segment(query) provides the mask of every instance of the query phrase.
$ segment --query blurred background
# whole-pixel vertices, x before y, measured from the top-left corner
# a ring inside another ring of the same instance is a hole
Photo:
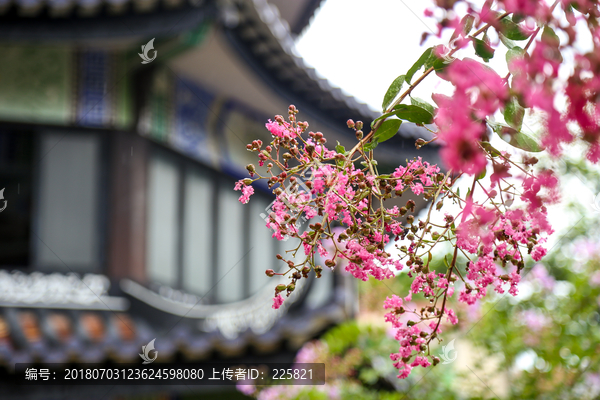
[[[0,285],[0,399],[155,399],[244,398],[254,388],[212,387],[101,387],[15,386],[11,382],[15,362],[29,365],[140,362],[141,348],[154,338],[158,363],[229,362],[325,362],[328,380],[324,387],[273,388],[258,395],[262,398],[408,398],[594,398],[600,395],[599,359],[600,347],[598,220],[600,205],[591,194],[598,192],[599,173],[574,160],[554,167],[571,178],[566,191],[579,196],[556,214],[563,224],[545,265],[530,265],[522,295],[516,299],[493,297],[479,309],[458,307],[462,323],[448,331],[455,340],[454,361],[398,381],[387,355],[397,347],[383,322],[381,305],[386,296],[405,293],[410,283],[404,274],[388,282],[361,284],[337,271],[326,271],[321,279],[305,279],[279,311],[271,308],[275,278],[266,278],[264,270],[280,268],[275,257],[295,244],[276,241],[264,226],[273,198],[266,186],[258,187],[248,206],[239,203],[234,181],[247,176],[245,166],[257,160],[244,147],[254,139],[271,140],[264,122],[295,104],[312,131],[324,131],[331,147],[338,141],[347,148],[357,140],[345,124],[349,118],[371,124],[388,84],[419,56],[421,32],[433,29],[421,17],[427,2],[312,0],[30,0],[0,1],[0,191]],[[405,122],[398,135],[376,150],[381,172],[418,155],[432,163],[439,162],[435,146],[415,151],[414,140],[429,133]],[[433,82],[422,91],[438,89]],[[378,20],[377,30],[368,26]]]

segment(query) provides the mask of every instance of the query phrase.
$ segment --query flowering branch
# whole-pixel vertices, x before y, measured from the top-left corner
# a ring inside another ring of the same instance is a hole
[[[564,116],[554,106],[554,86],[562,60],[560,41],[550,26],[561,27],[571,38],[576,32],[552,16],[559,3],[566,14],[574,12],[570,1],[557,1],[551,7],[537,1],[499,1],[502,11],[491,11],[489,1],[480,12],[466,2],[470,13],[460,20],[453,11],[439,22],[439,33],[448,28],[455,28],[451,45],[428,48],[410,70],[393,82],[384,99],[382,116],[375,120],[366,136],[361,121],[348,120],[347,126],[354,131],[358,142],[348,152],[341,144],[330,150],[323,133],[308,131],[308,123],[297,120],[298,109],[290,105],[287,119],[279,115],[265,125],[274,139],[266,146],[258,139],[246,147],[257,155],[259,167],[267,167],[259,172],[253,164],[246,166],[251,177],[237,182],[235,189],[243,191],[239,201],[246,203],[253,192],[251,184],[263,179],[276,196],[267,224],[277,239],[296,238],[300,245],[277,257],[286,267],[281,271],[267,270],[267,276],[289,275],[290,283],[276,286],[273,307],[278,309],[300,279],[306,279],[312,270],[318,278],[323,270],[321,262],[329,269],[341,268],[361,280],[390,278],[403,270],[413,282],[406,297],[392,296],[385,301],[385,320],[393,325],[400,350],[390,355],[402,379],[408,377],[413,367],[435,365],[440,360],[431,354],[430,344],[441,335],[444,317],[452,324],[459,322],[449,303],[456,289],[460,290],[457,301],[472,304],[486,296],[489,286],[499,293],[516,294],[526,255],[538,262],[546,253],[544,242],[553,231],[547,219],[546,205],[556,202],[558,180],[552,171],[534,168],[538,159],[526,153],[543,151],[543,147],[522,130],[525,109],[543,112],[547,122],[542,142],[553,156],[560,154],[561,144],[574,140],[566,123],[577,124],[580,138],[590,144],[589,161],[600,161],[600,109],[595,102],[600,96],[600,59],[592,54],[577,55],[575,73],[569,78],[565,92],[571,103]],[[417,157],[396,168],[392,174],[379,174],[373,152],[376,146],[394,136],[403,121],[435,126],[432,140],[417,139],[416,148],[435,142],[441,145],[440,153],[446,172]],[[453,96],[431,95],[438,108],[411,95],[414,89],[433,72],[455,85]],[[509,48],[507,59],[510,73],[504,79],[486,65],[469,58],[453,58],[456,52],[471,43],[477,56],[487,62],[501,43]],[[591,19],[599,16],[596,1],[580,0],[577,9],[590,28],[596,47],[600,46],[600,32]],[[453,246],[453,255],[444,272],[431,271],[434,248],[442,242]],[[410,193],[431,202],[424,221],[418,218],[415,200],[408,200],[403,207],[388,206],[389,200]],[[523,152],[521,162],[510,153],[497,150],[490,142],[495,134]],[[459,194],[460,177],[472,176],[472,184],[464,197]],[[411,296],[421,294],[428,304],[418,309]],[[495,29],[501,42],[490,43],[488,30]],[[538,25],[533,27],[523,21],[525,15],[534,17]],[[459,253],[469,261],[464,269],[458,265]],[[507,124],[495,123],[495,114],[502,113]],[[311,220],[306,231],[300,230],[302,220]],[[295,261],[301,248],[305,252],[303,261]],[[434,219],[434,213],[445,213],[441,222]],[[412,77],[421,69],[425,71],[411,84]],[[529,40],[522,50],[514,43]],[[405,82],[410,86],[400,93]]]

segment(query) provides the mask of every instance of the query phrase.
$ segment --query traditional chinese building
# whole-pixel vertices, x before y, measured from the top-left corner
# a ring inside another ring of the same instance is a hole
[[[0,214],[0,381],[3,398],[89,398],[86,388],[28,387],[26,393],[9,384],[13,364],[138,362],[141,347],[154,338],[159,362],[226,359],[291,361],[296,350],[308,340],[355,313],[354,283],[339,273],[327,272],[319,281],[312,278],[300,285],[279,311],[271,308],[275,279],[264,276],[265,268],[280,269],[274,256],[290,244],[272,239],[263,218],[273,198],[265,187],[246,206],[239,203],[233,187],[236,180],[246,176],[245,165],[255,161],[244,145],[257,138],[270,141],[264,123],[275,114],[284,114],[289,104],[295,104],[314,131],[326,132],[330,141],[352,146],[355,134],[344,126],[349,117],[369,124],[378,114],[319,77],[296,53],[293,39],[306,27],[320,0],[229,0],[113,0],[33,1],[0,1],[0,189],[4,188],[5,209]],[[381,147],[380,161],[391,165],[415,155],[414,139],[424,133],[406,123],[398,136]],[[106,399],[152,392],[151,398],[179,398],[181,391],[118,387]],[[208,398],[208,391],[195,395]]]

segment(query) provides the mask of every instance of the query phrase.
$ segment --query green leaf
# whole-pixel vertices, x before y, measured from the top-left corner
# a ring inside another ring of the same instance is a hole
[[[394,80],[388,89],[384,97],[382,105],[382,109],[385,111],[387,108],[393,101],[400,91],[405,81],[405,75],[401,75]]]
[[[525,113],[525,109],[519,104],[517,99],[513,97],[506,105],[503,112],[505,120],[510,126],[517,130],[521,130]]]
[[[511,67],[511,61],[517,58],[523,58],[525,55],[525,51],[521,48],[517,46],[516,46],[511,49],[507,51],[506,56],[507,65],[509,69],[510,72],[514,75],[516,71],[512,68]]]
[[[477,180],[479,180],[485,178],[486,174],[487,174],[487,170],[485,167],[482,172],[478,175]]]
[[[450,42],[454,41],[453,40],[461,35],[465,37],[469,34],[473,27],[473,24],[475,20],[474,16],[467,14],[461,20],[459,24],[459,26],[454,32],[451,37]]]
[[[506,17],[500,20],[502,27],[501,33],[509,39],[514,40],[524,40],[528,39],[531,33],[527,33],[523,32],[523,31],[519,25],[512,21],[510,17]]]
[[[516,45],[513,41],[505,37],[502,33],[498,32],[499,38],[502,43],[509,49],[511,49],[515,47]]]
[[[447,260],[448,255],[445,255],[444,258],[444,262],[445,266],[449,269],[450,268],[449,264]]]
[[[527,15],[514,13],[512,17],[512,21],[518,24],[519,23],[525,20],[526,16]]]
[[[496,157],[501,155],[500,151],[499,151],[492,146],[489,142],[482,141],[481,144],[484,149],[493,157]]]
[[[402,121],[397,119],[391,119],[385,121],[381,124],[377,130],[374,135],[374,140],[379,143],[381,143],[388,140],[396,134],[398,130],[402,123]]]
[[[376,148],[378,145],[379,144],[377,140],[375,139],[374,139],[369,143],[365,144],[363,148],[365,152],[368,152]]]
[[[558,48],[560,45],[560,40],[552,28],[547,25],[545,25],[540,39],[548,45],[554,48]]]
[[[514,147],[515,147],[528,152],[540,152],[544,150],[533,137],[523,132],[517,130],[507,125],[497,123],[495,124],[490,124],[495,132],[499,135],[499,137]]]
[[[560,40],[552,28],[546,25],[542,31],[541,40],[549,46],[552,50],[552,54],[545,54],[545,58],[548,59],[554,60],[560,63],[563,63],[563,58],[559,48],[560,46]]]
[[[425,65],[425,69],[429,69],[429,68],[433,67],[436,72],[436,73],[443,72],[443,70],[455,59],[448,60],[441,57],[438,57],[435,50],[433,50],[429,58],[426,62]],[[440,46],[435,46],[438,47]]]
[[[491,46],[481,39],[473,38],[472,40],[476,55],[482,58],[486,62],[493,58],[495,51]]]
[[[416,97],[411,97],[411,104],[422,108],[428,111],[433,117],[435,114],[435,110],[436,110],[434,106],[430,104],[426,101],[420,98]]]
[[[412,122],[418,124],[431,124],[433,121],[433,114],[429,111],[421,107],[414,105],[410,105],[400,104],[394,107],[394,113],[398,118]]]
[[[337,145],[335,147],[336,152],[340,154],[345,154],[346,151],[344,146],[341,145],[339,141],[337,141]]]
[[[371,124],[371,128],[373,128],[376,122],[381,121],[379,120],[385,119],[391,116],[395,115],[395,114],[392,110],[391,112],[385,113],[380,116],[374,120],[373,120]]]
[[[410,84],[413,77],[416,72],[425,64],[432,54],[433,48],[429,48],[424,51],[424,52],[411,68],[409,70],[406,75],[406,82]]]

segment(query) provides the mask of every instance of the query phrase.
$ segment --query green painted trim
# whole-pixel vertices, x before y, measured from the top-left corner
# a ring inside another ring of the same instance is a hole
[[[75,67],[72,47],[62,46],[18,45],[3,43],[0,47],[2,58],[0,65],[0,119],[25,122],[68,125],[72,122],[73,75]]]
[[[167,143],[169,139],[172,117],[171,112],[173,85],[173,78],[167,70],[163,69],[158,69],[153,78],[152,87],[149,106],[151,115],[151,123],[149,135],[156,140]]]
[[[127,69],[127,61],[126,54],[122,53],[115,54],[116,60],[116,65],[114,77],[116,85],[115,108],[115,126],[119,129],[128,130],[133,128],[134,115],[133,114],[133,103],[130,73]]]

